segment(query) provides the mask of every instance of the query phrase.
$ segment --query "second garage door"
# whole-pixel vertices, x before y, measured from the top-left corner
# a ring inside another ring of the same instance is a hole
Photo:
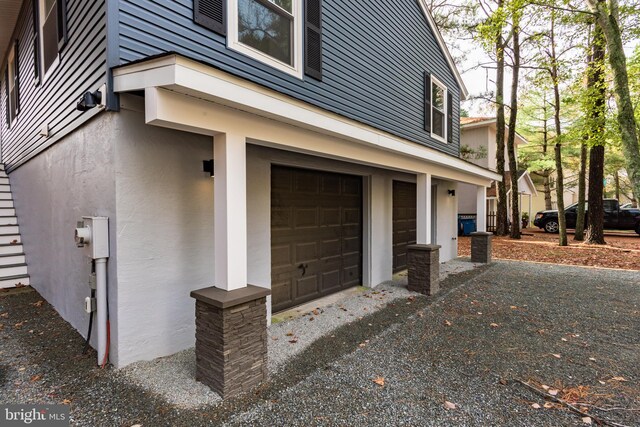
[[[416,243],[416,230],[417,194],[416,184],[407,182],[397,181],[393,181],[393,271],[397,272],[407,268],[407,246]]]
[[[357,176],[277,166],[272,166],[271,199],[272,310],[279,311],[343,289],[361,284],[362,274],[362,178]]]

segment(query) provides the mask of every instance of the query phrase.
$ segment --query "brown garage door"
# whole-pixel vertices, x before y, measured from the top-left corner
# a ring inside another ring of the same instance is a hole
[[[281,310],[361,283],[362,269],[362,177],[278,166],[272,166],[271,221],[272,285],[272,311]]]
[[[407,268],[407,246],[416,243],[416,210],[417,206],[416,193],[416,184],[399,181],[393,181],[393,271],[396,272]]]

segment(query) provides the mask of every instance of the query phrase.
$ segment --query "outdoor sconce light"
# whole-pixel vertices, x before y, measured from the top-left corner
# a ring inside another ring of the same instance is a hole
[[[79,101],[77,102],[76,109],[84,112],[94,108],[101,103],[102,99],[102,93],[98,90],[94,92],[88,91],[84,93]]]
[[[211,160],[203,160],[203,172],[207,172],[211,174],[209,175],[214,178],[214,166],[213,159],[209,159]]]
[[[455,190],[451,189],[448,190],[448,195],[454,197],[455,197]]]

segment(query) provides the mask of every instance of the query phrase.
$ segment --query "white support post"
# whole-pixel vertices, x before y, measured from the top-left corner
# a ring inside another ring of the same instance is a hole
[[[431,206],[432,178],[431,174],[417,174],[417,213],[416,236],[417,244],[431,244],[431,237],[432,233],[431,226],[432,222],[431,213]]]
[[[214,222],[215,244],[215,281],[214,286],[228,291],[242,288],[247,286],[247,249],[246,150],[246,138],[240,135],[228,134],[219,134],[214,137]]]
[[[487,211],[486,186],[478,186],[477,189],[476,212],[477,212],[476,225],[477,231],[482,232],[486,232],[487,216]]]

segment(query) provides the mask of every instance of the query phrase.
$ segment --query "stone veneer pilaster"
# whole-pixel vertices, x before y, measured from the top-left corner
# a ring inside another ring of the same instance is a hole
[[[479,263],[487,263],[487,264],[492,262],[492,233],[486,232],[475,232],[471,234],[471,261]]]
[[[237,290],[227,291],[213,287],[191,292],[191,296],[196,299],[196,380],[205,384],[225,398],[248,391],[267,379],[267,321],[266,296],[271,292],[267,289],[251,286]]]
[[[428,245],[418,244],[418,245],[408,245],[408,289],[412,291],[428,295],[433,295],[439,291],[439,250],[441,246],[437,245]]]

